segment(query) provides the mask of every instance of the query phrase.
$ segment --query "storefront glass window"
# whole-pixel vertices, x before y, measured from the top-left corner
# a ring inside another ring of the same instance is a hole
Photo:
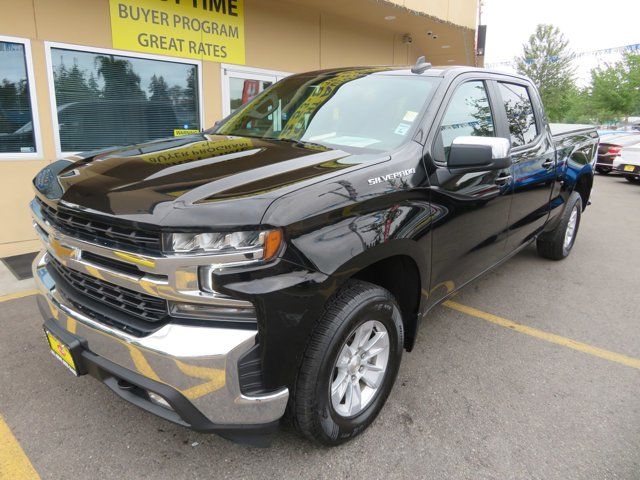
[[[259,93],[274,83],[275,82],[254,79],[229,77],[230,103],[230,110],[233,112],[243,105],[247,103]]]
[[[0,153],[32,153],[36,151],[32,112],[26,62],[25,45],[18,43],[0,41]]]
[[[129,57],[104,53],[84,52],[52,47],[51,53],[61,150],[65,152],[88,150],[141,142],[200,130],[198,79],[197,66],[183,63]]]

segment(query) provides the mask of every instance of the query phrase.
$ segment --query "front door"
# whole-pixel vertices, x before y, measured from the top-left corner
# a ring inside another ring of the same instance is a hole
[[[506,135],[506,128],[495,114],[495,97],[487,82],[480,80],[469,80],[458,85],[448,100],[432,145],[432,158],[435,166],[430,173],[431,199],[439,217],[433,222],[432,239],[433,244],[430,304],[436,303],[448,293],[464,284],[496,263],[504,256],[511,194],[511,169],[477,171],[469,173],[453,173],[447,166],[448,151],[454,139],[460,136],[480,136],[489,137]]]

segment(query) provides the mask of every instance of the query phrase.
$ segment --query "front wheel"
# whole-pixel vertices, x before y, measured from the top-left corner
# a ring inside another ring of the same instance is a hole
[[[640,184],[640,177],[630,176],[632,175],[628,175],[624,177],[626,178],[625,179],[631,183],[638,184]]]
[[[564,211],[558,224],[554,230],[541,234],[537,240],[537,250],[540,256],[555,260],[562,260],[568,256],[575,242],[579,228],[582,210],[582,199],[578,192],[572,192],[568,200]]]
[[[307,345],[292,394],[291,411],[295,428],[306,437],[325,445],[337,445],[357,436],[371,424],[382,408],[393,386],[401,360],[404,339],[401,312],[393,296],[385,289],[363,281],[349,280],[329,302]]]

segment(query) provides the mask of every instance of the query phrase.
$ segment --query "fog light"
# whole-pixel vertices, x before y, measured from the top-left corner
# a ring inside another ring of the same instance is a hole
[[[154,403],[165,408],[173,410],[173,409],[169,403],[161,396],[151,391],[147,391],[150,400]]]
[[[172,317],[194,319],[227,321],[256,322],[256,315],[253,306],[241,306],[236,307],[205,304],[201,304],[177,302],[169,302],[170,313]]]

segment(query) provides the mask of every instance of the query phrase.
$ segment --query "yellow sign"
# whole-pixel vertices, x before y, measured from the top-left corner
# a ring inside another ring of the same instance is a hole
[[[183,136],[195,134],[198,134],[200,131],[196,129],[174,129],[173,131],[173,135],[176,136]]]
[[[244,23],[244,0],[110,0],[110,11],[113,48],[202,60],[240,64],[245,64]]]

